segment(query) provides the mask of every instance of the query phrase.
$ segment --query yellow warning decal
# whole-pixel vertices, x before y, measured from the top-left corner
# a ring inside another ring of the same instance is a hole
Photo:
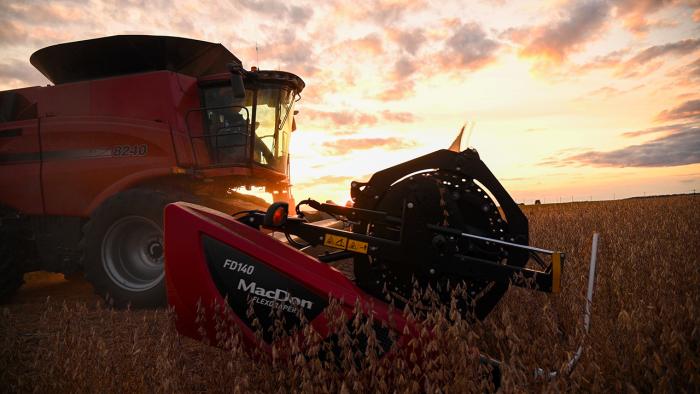
[[[340,249],[345,249],[347,245],[347,239],[346,237],[331,235],[333,234],[326,234],[325,237],[324,241],[324,245],[327,246]]]
[[[347,250],[359,253],[367,254],[368,248],[368,243],[354,240],[352,240],[352,239],[348,241]]]

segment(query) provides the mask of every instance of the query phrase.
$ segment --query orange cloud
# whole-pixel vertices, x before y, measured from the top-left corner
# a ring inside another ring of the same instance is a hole
[[[48,3],[41,6],[37,6],[32,4],[16,2],[17,3],[3,2],[0,6],[0,10],[4,14],[4,18],[10,19],[27,23],[43,23],[56,24],[77,22],[84,19],[88,16],[82,7],[77,7],[56,2],[52,3]]]
[[[253,42],[245,46],[240,45],[241,40],[232,36],[229,48],[237,53],[247,67],[254,65],[264,69],[281,69],[298,74],[304,79],[315,77],[320,70],[317,65],[319,56],[311,38],[292,27],[277,28],[272,25],[264,25],[260,27],[270,33],[266,40],[259,42]]]
[[[568,9],[563,10],[559,19],[542,25],[526,28],[509,29],[504,32],[504,36],[509,38],[514,42],[522,46],[519,52],[521,56],[538,59],[556,64],[563,62],[569,54],[580,49],[591,41],[598,38],[606,26],[607,17],[610,10],[609,4],[604,1],[595,1],[591,2],[575,3],[568,5]]]
[[[361,52],[375,56],[382,54],[384,50],[382,41],[377,33],[371,33],[361,38],[346,40],[336,45],[334,49],[337,51],[356,56],[356,52]]]
[[[3,21],[0,17],[0,23],[4,24],[0,32],[0,44],[4,46],[9,45],[17,46],[22,45],[27,45],[38,49],[45,46],[52,45],[57,43],[70,41],[76,39],[74,33],[59,26],[52,27],[38,26],[34,26],[12,20],[8,21]],[[80,39],[85,39],[88,37],[80,37]]]
[[[304,104],[318,104],[323,103],[325,95],[335,93],[343,89],[344,84],[332,78],[326,77],[322,75],[315,76],[312,78],[307,78],[307,74],[301,74],[302,78],[307,82],[307,86],[302,94]],[[302,114],[306,112],[306,110],[302,110]]]
[[[329,175],[325,175],[310,180],[305,182],[295,183],[294,186],[299,187],[308,187],[322,185],[330,185],[347,184],[349,189],[349,184],[352,180],[361,178],[363,177],[345,176]]]
[[[605,86],[598,89],[592,91],[584,95],[582,98],[599,97],[607,98],[621,94],[624,92],[620,90],[611,86]]]
[[[385,110],[381,113],[384,120],[391,122],[406,123],[410,123],[415,121],[415,117],[413,113],[407,112],[394,112]]]
[[[611,68],[619,66],[624,61],[624,57],[630,52],[626,49],[619,50],[613,51],[605,55],[600,56],[596,56],[593,60],[582,65],[575,66],[574,68],[577,73],[583,73],[591,71],[598,69],[607,68]]]
[[[406,98],[414,93],[414,88],[415,84],[412,80],[408,80],[402,82],[396,83],[391,87],[379,93],[376,97],[378,100],[385,101],[391,101],[400,100]]]
[[[558,65],[568,60],[569,55],[580,51],[592,42],[598,40],[610,25],[612,16],[621,21],[625,28],[637,35],[645,35],[651,27],[674,26],[678,23],[674,21],[654,20],[648,18],[653,14],[670,5],[678,2],[673,0],[617,0],[613,2],[598,0],[596,1],[580,2],[568,1],[562,8],[557,19],[543,24],[529,27],[511,28],[504,31],[500,36],[509,40],[519,46],[519,53],[522,57],[535,59],[538,63],[535,68],[545,68],[552,65]],[[614,65],[607,62],[619,60],[618,54],[612,53],[615,57],[608,59],[598,59],[587,66],[591,68],[608,67]]]
[[[329,124],[334,127],[343,128],[350,128],[361,129],[367,126],[371,126],[377,124],[379,120],[378,116],[371,114],[362,113],[353,111],[322,111],[309,109],[302,111],[299,115],[300,121],[313,120],[320,120],[325,124]],[[378,114],[385,122],[406,123],[410,123],[414,121],[415,117],[412,113],[406,112],[396,112],[385,110]],[[346,130],[343,134],[349,134]]]
[[[342,127],[359,128],[376,124],[378,120],[376,116],[357,112],[345,111],[337,111],[333,112],[308,109],[299,113],[300,120],[307,118],[311,120],[320,120],[325,121],[324,123],[337,127]]]
[[[670,0],[618,0],[615,9],[615,13],[618,18],[622,18],[623,24],[628,30],[637,35],[645,35],[651,27],[668,25],[673,22],[654,21],[650,21],[648,17],[668,5],[676,3],[676,1]]]
[[[359,150],[366,150],[376,148],[380,148],[386,151],[391,150],[405,149],[416,145],[417,144],[413,141],[401,139],[394,137],[388,138],[359,138],[339,139],[337,140],[324,142],[322,146],[327,149],[329,154],[338,156],[347,154],[352,151]]]

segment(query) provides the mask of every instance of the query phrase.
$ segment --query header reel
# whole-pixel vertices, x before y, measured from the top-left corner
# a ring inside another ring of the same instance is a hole
[[[328,262],[349,258],[353,259],[356,284],[372,296],[382,299],[388,296],[396,303],[403,304],[410,298],[416,283],[422,288],[429,286],[445,301],[449,300],[451,291],[456,285],[464,283],[467,296],[460,308],[482,319],[494,308],[510,284],[532,287],[542,291],[558,291],[562,258],[561,254],[528,246],[528,220],[509,195],[481,160],[475,150],[466,150],[460,153],[441,150],[375,173],[367,183],[352,182],[351,193],[355,207],[344,207],[305,199],[296,207],[297,217],[287,217],[288,207],[283,203],[273,204],[265,214],[254,211],[239,220],[257,229],[263,227],[284,233],[295,247],[323,245],[337,251],[318,256],[320,261]],[[351,231],[316,226],[306,221],[300,208],[303,204],[332,215],[352,225]],[[524,268],[531,256],[543,270]],[[547,265],[539,254],[552,255],[552,262]],[[305,245],[293,240],[291,235],[303,239]]]

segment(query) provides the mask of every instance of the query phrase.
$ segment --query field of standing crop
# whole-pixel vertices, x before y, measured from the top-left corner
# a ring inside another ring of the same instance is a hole
[[[501,387],[502,391],[700,392],[700,196],[690,195],[598,202],[543,205],[522,207],[530,220],[531,244],[567,253],[562,292],[556,296],[513,287],[487,319],[475,324],[450,320],[439,314],[430,317],[438,328],[422,347],[430,352],[429,357],[399,357],[382,362],[367,356],[358,365],[322,362],[314,353],[270,360],[252,360],[235,344],[226,352],[177,335],[167,311],[116,311],[102,306],[101,301],[89,295],[89,285],[81,281],[67,282],[55,275],[29,274],[28,283],[11,304],[0,306],[0,389],[12,392],[347,392],[459,392],[493,390],[486,366],[479,363],[479,352],[503,361]],[[582,330],[582,319],[593,231],[601,233],[591,329],[587,336]],[[535,376],[535,369],[562,370],[581,342],[584,353],[571,375],[548,380]]]

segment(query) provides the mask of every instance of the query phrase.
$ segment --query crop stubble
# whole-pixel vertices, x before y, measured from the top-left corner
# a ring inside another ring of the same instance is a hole
[[[438,313],[430,317],[438,327],[438,334],[422,343],[432,353],[410,365],[410,355],[382,363],[368,356],[361,360],[365,368],[329,366],[312,353],[306,357],[277,358],[272,362],[252,360],[235,344],[226,352],[177,335],[167,311],[116,311],[102,306],[100,300],[86,295],[90,286],[80,282],[47,298],[34,295],[31,281],[12,304],[0,308],[0,391],[175,392],[210,391],[243,392],[336,391],[482,391],[490,385],[484,366],[478,363],[479,351],[504,361],[502,385],[504,391],[649,391],[700,392],[700,196],[676,196],[613,201],[542,205],[523,207],[530,221],[531,244],[567,252],[563,293],[550,295],[513,287],[485,322],[469,325],[465,322],[451,323]],[[591,330],[587,337],[581,329],[592,232],[601,232]],[[580,342],[584,343],[584,354],[572,375],[546,382],[533,376],[536,367],[552,370],[562,369]]]

